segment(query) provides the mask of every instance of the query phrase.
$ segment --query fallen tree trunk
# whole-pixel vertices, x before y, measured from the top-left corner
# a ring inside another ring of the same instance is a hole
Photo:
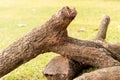
[[[79,77],[74,79],[75,80],[120,80],[120,66],[113,66],[115,67],[110,67],[96,70],[92,72],[88,73],[85,73]]]
[[[13,70],[22,64],[30,60],[40,54],[47,52],[49,52],[49,48],[52,46],[55,46],[57,44],[59,45],[66,41],[67,34],[66,29],[69,24],[74,18],[76,15],[76,11],[75,9],[71,9],[67,7],[65,7],[61,9],[58,13],[58,14],[53,15],[52,18],[43,25],[42,26],[35,29],[22,38],[16,42],[15,42],[7,48],[0,53],[0,77],[1,77]]]
[[[77,13],[75,9],[71,9],[68,7],[64,7],[56,14],[52,16],[52,18],[43,25],[42,26],[35,29],[19,40],[11,45],[0,53],[0,77],[1,77],[13,70],[22,64],[32,59],[38,55],[47,52],[55,52],[61,54],[61,55],[73,60],[74,60],[80,63],[80,64],[87,65],[100,68],[114,66],[119,66],[120,64],[120,62],[114,59],[112,55],[113,53],[103,45],[103,44],[92,41],[79,40],[69,37],[68,37],[66,28],[74,18],[75,17]]]

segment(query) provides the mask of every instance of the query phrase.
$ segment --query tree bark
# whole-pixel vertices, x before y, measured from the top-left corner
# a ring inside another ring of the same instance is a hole
[[[115,53],[119,53],[119,49],[118,49],[120,46],[115,44],[109,44],[106,42],[105,41],[107,29],[110,19],[109,16],[105,15],[103,18],[99,27],[99,31],[96,37],[93,42],[91,41],[86,41],[74,39],[69,37],[68,40],[69,43],[68,43],[69,45],[66,47],[62,45],[62,47],[58,46],[60,47],[57,47],[55,48],[60,50],[55,50],[54,52],[60,51],[58,52],[64,56],[66,56],[66,54],[67,53],[63,51],[68,51],[70,52],[66,52],[68,53],[67,56],[68,57],[74,60],[80,62],[78,63],[82,63],[82,65],[92,65],[94,67],[99,67],[99,68],[111,66],[119,65],[119,64],[118,60],[117,62],[115,61],[114,63],[114,59],[112,57],[118,56],[116,57],[119,57],[119,55]],[[61,65],[58,65],[56,68],[55,65],[53,69],[52,66],[54,65],[49,65],[48,63],[49,68],[47,68],[48,70],[51,69],[53,70],[59,67],[61,67]],[[54,78],[53,80],[56,80],[56,77],[52,76],[55,74],[53,73],[52,73],[48,80],[52,80],[51,79]],[[82,48],[83,49],[78,49],[78,51],[76,46],[76,45],[79,46],[78,48]],[[71,45],[69,44],[74,44],[73,45],[72,48],[70,47]],[[58,72],[59,74],[59,70],[56,70],[56,74]],[[75,50],[73,49],[75,46]],[[82,52],[83,50],[83,54],[82,56]],[[79,53],[78,55],[75,53]],[[113,50],[115,52],[113,53]],[[115,56],[113,56],[113,54],[115,55]],[[63,48],[65,49],[60,49]],[[65,78],[60,78],[63,79]],[[52,50],[54,50],[53,48]],[[73,53],[74,51],[74,55]],[[89,59],[88,57],[89,55]],[[112,54],[111,52],[112,51]],[[61,53],[62,52],[64,53]],[[62,76],[62,73],[61,74]]]
[[[65,42],[67,35],[66,29],[70,22],[73,20],[77,13],[75,9],[70,9],[69,7],[65,7],[63,8],[56,14],[52,16],[52,18],[43,25],[42,26],[37,28],[33,30],[29,33],[20,39],[16,42],[15,42],[0,53],[0,77],[1,77],[13,70],[22,64],[30,60],[40,54],[47,52],[49,52],[49,48],[52,46],[63,44],[63,42]]]
[[[98,32],[94,40],[94,42],[96,42],[102,45],[108,50],[111,52],[112,57],[113,57],[119,61],[120,61],[120,48],[119,50],[120,46],[120,43],[119,42],[115,43],[110,43],[105,41],[106,37],[106,35],[109,23],[110,23],[110,17],[106,15],[104,15],[102,20],[101,21],[98,31]]]
[[[106,15],[104,15],[102,20],[101,21],[98,31],[97,36],[96,34],[95,40],[100,40],[104,41],[105,37],[106,39],[106,34],[108,26],[110,21],[110,17]]]
[[[97,70],[89,73],[85,73],[79,77],[74,79],[75,80],[120,80],[120,66],[113,66],[115,67],[111,67],[100,69]]]
[[[109,43],[105,41],[106,35],[107,30],[110,19],[110,17],[106,15],[105,15],[102,20],[98,30],[98,35],[97,33],[95,40],[94,38],[94,42],[95,42],[102,45],[109,51],[110,51],[112,57],[118,60],[119,62],[120,60],[120,48],[119,50],[120,46],[120,43],[116,42],[118,43]],[[119,69],[120,67],[118,66],[113,66],[115,67],[110,67],[96,70],[89,73],[85,73],[77,78],[73,79],[76,80],[89,80],[87,79],[92,80],[119,80],[120,78],[119,73],[120,73]]]
[[[111,51],[113,57],[120,62],[120,43],[118,42],[116,43],[105,43],[107,44],[106,48],[110,51]]]
[[[29,33],[20,39],[16,42],[15,42],[7,48],[0,53],[0,77],[1,77],[13,70],[22,64],[34,58],[38,55],[47,52],[55,52],[61,54],[61,55],[74,60],[80,63],[80,64],[87,65],[100,68],[113,66],[120,65],[120,62],[112,58],[112,52],[105,47],[101,43],[97,43],[93,41],[78,40],[70,37],[68,37],[66,28],[74,18],[75,17],[77,13],[75,9],[72,9],[68,7],[64,7],[56,14],[52,16],[52,18],[43,25],[33,30]]]
[[[102,46],[96,45],[96,43],[88,41],[84,41],[80,40],[80,41],[76,39],[70,38],[69,37],[68,42],[65,42],[65,44],[57,46],[55,46],[51,47],[51,51],[61,54],[63,56],[65,56],[78,62],[82,64],[91,66],[99,68],[108,67],[113,66],[120,65],[120,62],[111,57],[111,53],[104,48],[100,47]],[[91,44],[93,45],[90,45]]]
[[[49,80],[73,80],[74,77],[79,74],[79,73],[82,69],[84,66],[75,61],[72,60],[62,56],[58,56],[56,57],[49,62],[46,67],[43,73],[47,78]]]

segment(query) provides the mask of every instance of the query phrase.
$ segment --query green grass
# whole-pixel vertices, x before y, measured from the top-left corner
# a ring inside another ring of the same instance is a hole
[[[102,15],[106,14],[110,16],[111,17],[111,21],[107,34],[107,41],[114,42],[119,41],[120,37],[119,38],[120,31],[117,27],[120,23],[120,1],[118,0],[0,0],[0,51],[1,51],[18,39],[26,34],[32,30],[32,29],[45,23],[50,17],[64,6],[70,6],[75,7],[78,13],[74,21],[69,25],[68,30],[69,36],[80,39],[85,39],[89,40],[93,38],[96,34],[98,32],[94,30],[98,28]],[[3,79],[4,80],[46,80],[44,76],[42,74],[43,69],[44,71],[45,66],[52,58],[56,56],[56,54],[54,53],[49,53],[51,54],[46,54],[40,55],[36,58],[25,64],[24,64],[12,72]],[[18,27],[17,24],[22,24],[20,23],[27,24],[27,26],[23,27]],[[84,32],[80,32],[78,31],[82,28],[84,28],[87,30]]]

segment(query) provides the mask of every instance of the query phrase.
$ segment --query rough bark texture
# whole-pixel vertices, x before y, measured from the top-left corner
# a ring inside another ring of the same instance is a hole
[[[116,43],[107,43],[107,47],[105,48],[109,49],[110,52],[111,50],[112,56],[113,57],[120,62],[120,43],[118,42]]]
[[[33,30],[25,36],[20,39],[16,42],[15,42],[7,48],[0,53],[0,77],[1,77],[13,70],[22,64],[32,59],[38,55],[47,52],[55,52],[60,54],[63,56],[76,61],[83,65],[87,65],[100,68],[115,66],[120,66],[120,62],[117,60],[120,60],[120,57],[118,57],[119,53],[120,52],[115,50],[119,50],[119,46],[111,47],[112,45],[108,43],[106,43],[101,39],[105,39],[107,28],[106,29],[102,29],[107,26],[109,22],[109,18],[107,18],[107,22],[105,19],[105,21],[101,23],[100,29],[98,35],[99,37],[95,39],[101,40],[99,41],[101,42],[91,41],[79,40],[69,37],[68,37],[66,28],[74,18],[75,17],[77,13],[75,9],[72,9],[68,7],[64,7],[56,14],[52,16],[52,18],[43,25]],[[107,44],[108,46],[105,45]]]
[[[75,80],[120,80],[120,66],[114,66],[116,67],[112,67],[100,69],[89,73],[85,73],[79,77],[74,79]]]
[[[119,61],[120,61],[120,43],[116,42],[118,43],[109,43],[105,41],[106,37],[107,29],[110,22],[110,17],[106,15],[104,15],[102,20],[101,21],[98,31],[98,32],[94,40],[94,42],[98,43],[102,45],[108,50],[111,52],[111,56]]]
[[[52,46],[63,44],[63,42],[65,42],[67,35],[66,29],[69,24],[74,18],[76,14],[76,10],[75,9],[71,9],[67,7],[62,8],[57,14],[56,14],[52,16],[52,18],[43,25],[42,26],[35,29],[22,38],[16,42],[15,42],[7,48],[0,53],[0,77],[1,77],[13,70],[17,67],[26,62],[37,56],[39,54],[43,53],[48,52],[50,47]]]
[[[104,16],[102,22],[101,20],[101,25],[99,27],[98,33],[95,39],[94,38],[94,42],[95,42],[102,45],[109,51],[110,51],[112,57],[119,61],[120,61],[120,43],[116,42],[118,43],[109,43],[105,41],[107,29],[110,19],[109,16]],[[115,66],[117,67],[113,66],[115,67],[110,67],[97,70],[89,73],[85,73],[79,77],[74,79],[75,80],[119,80],[120,78],[120,69],[119,71],[120,67],[120,66]]]
[[[101,68],[106,67],[118,65],[120,65],[120,64],[117,60],[113,59],[110,55],[112,54],[110,53],[106,50],[103,48],[96,48],[95,43],[89,47],[89,45],[88,45],[85,43],[82,44],[84,45],[75,44],[74,45],[74,40],[72,44],[72,38],[70,38],[70,42],[69,40],[67,44],[67,42],[63,45],[56,46],[56,47],[50,49],[54,52],[56,52],[62,55],[70,58],[76,61],[85,65],[89,65],[95,67]],[[91,44],[90,43],[92,42],[87,41],[87,43]],[[85,44],[87,45],[86,47]],[[95,47],[90,47],[93,46]],[[79,41],[78,42],[79,44]]]
[[[79,63],[69,59],[62,56],[57,56],[59,57],[56,57],[49,62],[46,67],[43,74],[47,77],[48,80],[73,80],[74,77],[78,74],[80,74],[78,73],[82,70],[83,66],[79,64]]]

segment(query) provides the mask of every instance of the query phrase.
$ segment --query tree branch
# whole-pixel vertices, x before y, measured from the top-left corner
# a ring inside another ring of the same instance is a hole
[[[120,66],[113,66],[115,67],[110,67],[96,70],[89,73],[86,73],[77,78],[73,79],[76,80],[119,80],[120,78]]]
[[[66,40],[67,34],[66,29],[67,27],[74,18],[75,17],[77,13],[75,9],[71,9],[68,7],[63,7],[58,13],[52,16],[52,18],[43,25],[42,26],[35,29],[20,39],[16,42],[15,42],[0,53],[0,77],[4,76],[5,75],[19,66],[24,63],[27,62],[38,55],[46,52],[49,52],[49,48],[52,46],[56,45],[57,44],[61,44]]]
[[[81,44],[77,44],[77,43],[81,43],[82,41],[83,40],[78,41],[80,40],[75,40],[76,42],[75,44],[74,41],[72,38],[69,39],[70,41],[65,42],[65,44],[60,45],[51,47],[51,50],[49,50],[60,54],[63,56],[65,56],[76,61],[85,65],[89,65],[91,66],[100,68],[113,66],[120,65],[120,62],[119,62],[111,57],[111,53],[109,52],[104,48],[100,48],[100,46],[97,47],[95,43],[93,42],[88,42],[90,41],[86,42],[86,41]],[[90,45],[91,43],[94,45]],[[87,42],[89,45],[86,44]],[[86,45],[84,45],[85,43]],[[70,40],[71,39],[73,40]],[[71,42],[72,41],[74,42]]]
[[[98,31],[97,36],[96,34],[95,40],[99,40],[104,41],[105,37],[106,39],[106,34],[108,26],[110,21],[110,17],[106,15],[104,15],[102,20],[101,21]]]

